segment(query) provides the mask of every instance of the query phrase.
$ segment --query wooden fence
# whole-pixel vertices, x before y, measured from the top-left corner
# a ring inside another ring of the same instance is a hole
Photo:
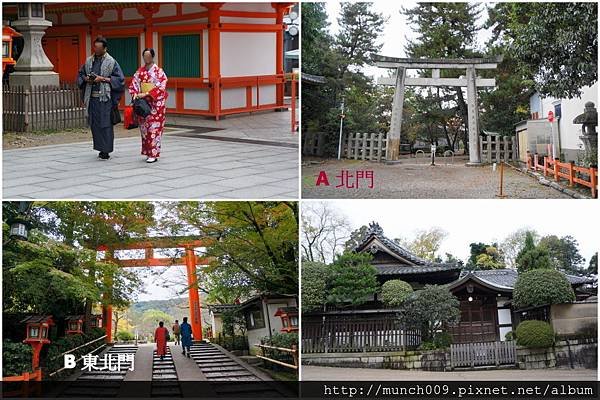
[[[381,161],[386,159],[387,149],[387,133],[378,132],[380,133],[347,133],[343,135],[342,144],[342,157],[344,158],[358,160]]]
[[[258,347],[262,354],[257,354],[256,357],[264,361],[297,371],[298,371],[298,350],[296,345],[292,345],[292,348],[285,348],[266,345],[261,343],[262,344],[255,344],[255,347]]]
[[[491,163],[504,162],[512,162],[518,160],[517,144],[517,140],[515,136],[486,135],[487,136],[481,137],[480,144],[481,162]]]
[[[51,86],[37,86],[27,90],[22,87],[12,87],[7,85],[3,86],[3,127],[4,131],[20,132],[31,131],[61,130],[72,128],[80,128],[86,126],[85,108],[81,105],[80,91],[75,83],[63,83],[59,87]]]
[[[318,156],[320,157],[325,155],[325,146],[327,142],[327,135],[323,132],[302,132],[302,154],[312,156]]]
[[[302,317],[302,353],[335,353],[358,352],[391,351],[397,351],[417,348],[421,343],[421,333],[417,330],[410,330],[404,329],[393,313],[381,313],[377,314],[341,315],[323,315],[316,317]]]
[[[495,342],[465,343],[463,344],[452,344],[450,349],[451,363],[451,368],[460,367],[465,367],[488,366],[493,365],[497,366],[502,365],[512,365],[516,364],[516,346],[514,341],[507,341],[501,342],[497,341]]]
[[[536,171],[543,171],[544,176],[553,176],[556,182],[563,180],[568,182],[570,187],[577,185],[581,185],[590,189],[592,197],[597,198],[598,172],[597,168],[592,168],[577,166],[573,162],[565,163],[547,156],[543,156],[541,163],[538,153],[532,155],[529,151],[527,154],[527,168]]]

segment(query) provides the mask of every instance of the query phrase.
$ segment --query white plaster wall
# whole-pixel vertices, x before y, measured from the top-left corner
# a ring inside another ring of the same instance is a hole
[[[198,3],[191,3],[185,2],[183,3],[182,4],[182,13],[184,14],[195,13],[199,12],[206,11],[206,8],[202,6]]]
[[[221,93],[221,109],[225,110],[230,109],[244,107],[246,106],[246,88],[229,88],[227,89],[223,89]]]
[[[207,89],[184,89],[184,109],[209,110],[209,98]]]
[[[118,15],[117,10],[105,10],[103,16],[97,20],[100,22],[106,22],[117,21],[118,19]]]
[[[572,122],[575,117],[583,112],[585,103],[591,100],[598,108],[598,85],[597,81],[594,85],[583,88],[583,92],[581,98],[565,99],[558,99],[551,97],[546,97],[541,99],[541,105],[539,115],[540,118],[547,118],[548,111],[554,111],[554,105],[560,102],[562,118],[558,121],[559,125],[560,141],[561,149],[578,149],[582,143],[579,139],[580,133],[580,125],[574,125]]]
[[[511,310],[509,309],[498,309],[498,323],[501,325],[506,324],[510,324],[512,323]]]
[[[276,103],[276,85],[261,85],[259,88],[259,99],[260,105],[265,105],[272,104]],[[256,105],[256,90],[253,90],[253,104]]]
[[[253,18],[233,17],[229,17],[225,16],[220,18],[221,23],[231,23],[254,24],[275,24],[277,19],[273,18]]]
[[[170,89],[167,84],[167,90],[168,96],[166,104],[167,108],[175,108],[176,106],[176,90],[174,89]]]
[[[154,14],[154,18],[156,18],[172,16],[176,15],[177,8],[175,4],[162,4],[160,7],[158,12]]]
[[[128,20],[143,19],[143,16],[138,12],[136,8],[125,8],[127,9],[123,9],[123,20]]]
[[[209,77],[209,56],[208,35],[208,31],[206,28],[202,33],[202,48],[203,46],[202,55],[202,77],[207,78]]]
[[[272,7],[270,2],[254,3],[249,2],[247,3],[225,2],[221,8],[221,10],[236,11],[241,11],[264,12],[274,12],[274,8]]]
[[[508,332],[512,331],[512,328],[510,327],[500,327],[499,329],[500,341],[506,341],[506,339],[505,337]]]
[[[241,76],[264,75],[271,75],[276,73],[276,33],[272,32],[251,33],[245,32],[221,32],[221,77]]]
[[[89,23],[87,19],[84,14],[85,13],[79,12],[77,13],[66,13],[62,15],[62,23],[65,24],[87,24]]]

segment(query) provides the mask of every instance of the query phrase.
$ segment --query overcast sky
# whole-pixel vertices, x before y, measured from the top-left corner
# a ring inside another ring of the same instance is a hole
[[[354,230],[375,220],[383,229],[386,236],[390,238],[413,238],[416,231],[439,226],[449,234],[443,242],[439,254],[443,256],[447,252],[465,261],[469,258],[469,244],[473,242],[491,243],[495,241],[500,241],[513,232],[521,228],[532,228],[542,235],[573,236],[578,242],[581,255],[586,259],[586,267],[592,255],[598,251],[598,228],[600,220],[598,214],[595,200],[500,200],[496,199],[484,200],[335,200],[329,201],[330,205],[347,217]],[[310,202],[303,199],[303,205]]]
[[[407,19],[400,11],[402,5],[406,8],[413,8],[418,2],[412,1],[377,0],[373,2],[375,10],[389,19],[382,34],[379,39],[379,43],[384,43],[380,54],[393,57],[406,57],[407,55],[404,50],[409,40],[413,40],[418,36],[409,24]],[[339,31],[339,26],[337,21],[340,10],[340,2],[336,1],[327,1],[326,8],[330,25],[330,32],[334,34]],[[477,48],[482,47],[485,42],[490,38],[490,31],[481,29],[477,36]],[[385,71],[376,67],[369,66],[363,71],[368,75],[377,77],[386,75]],[[477,24],[481,27],[487,19],[487,15],[486,6],[494,4],[490,2],[488,3],[481,3],[481,13]]]

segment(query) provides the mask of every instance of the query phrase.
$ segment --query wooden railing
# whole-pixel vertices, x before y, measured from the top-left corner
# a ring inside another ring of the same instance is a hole
[[[255,347],[258,347],[261,351],[263,355],[256,355],[259,359],[282,366],[288,368],[298,371],[298,350],[296,345],[292,345],[292,348],[285,348],[272,346],[261,344],[255,344]],[[278,353],[290,354],[289,355],[293,364],[283,361],[280,359],[276,359]]]
[[[31,131],[60,130],[72,128],[81,128],[86,126],[85,110],[80,99],[81,92],[75,83],[63,83],[59,86],[37,86],[27,90],[22,87],[11,87],[6,84],[3,88],[3,127],[4,131],[20,132]]]
[[[301,326],[302,332],[302,353],[338,353],[413,350],[421,344],[421,333],[417,330],[405,329],[393,313],[366,314],[351,315],[324,315],[316,317],[303,317]]]
[[[597,168],[592,168],[577,166],[573,162],[565,163],[547,156],[543,156],[542,161],[537,153],[533,154],[528,152],[527,157],[527,168],[534,171],[542,171],[545,177],[552,176],[559,183],[561,179],[568,181],[570,188],[576,185],[580,185],[590,189],[592,197],[597,198],[598,172]]]
[[[508,341],[500,342],[496,341],[494,342],[468,343],[460,344],[452,344],[450,348],[451,364],[452,368],[459,367],[472,367],[490,365],[496,365],[494,366],[516,364],[516,346],[514,341]]]

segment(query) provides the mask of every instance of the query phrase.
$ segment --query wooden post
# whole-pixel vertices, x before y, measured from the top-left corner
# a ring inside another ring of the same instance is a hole
[[[502,198],[506,197],[503,192],[503,182],[504,166],[504,162],[502,161],[500,161],[500,176],[499,193],[498,197]]]
[[[215,114],[215,119],[219,120],[221,112],[221,85],[220,80],[221,76],[220,67],[220,37],[221,33],[220,20],[220,12],[219,10],[223,3],[205,3],[204,6],[208,8],[208,21],[209,25],[208,30],[209,68],[210,98],[211,111]]]
[[[534,171],[537,172],[538,166],[538,153],[535,153],[534,156],[533,160],[534,164]]]
[[[559,164],[559,158],[555,158],[554,161],[554,171],[555,179],[558,183],[560,179],[559,174],[559,169],[560,171]]]
[[[590,173],[591,189],[592,197],[595,198],[597,197],[597,183],[598,185],[597,179],[596,172],[597,174],[597,169],[595,168],[589,168]]]
[[[574,161],[570,161],[569,164],[569,186],[572,187],[574,186]]]
[[[548,157],[545,156],[544,159],[544,167],[543,172],[544,170],[544,176],[547,176],[548,174]]]

